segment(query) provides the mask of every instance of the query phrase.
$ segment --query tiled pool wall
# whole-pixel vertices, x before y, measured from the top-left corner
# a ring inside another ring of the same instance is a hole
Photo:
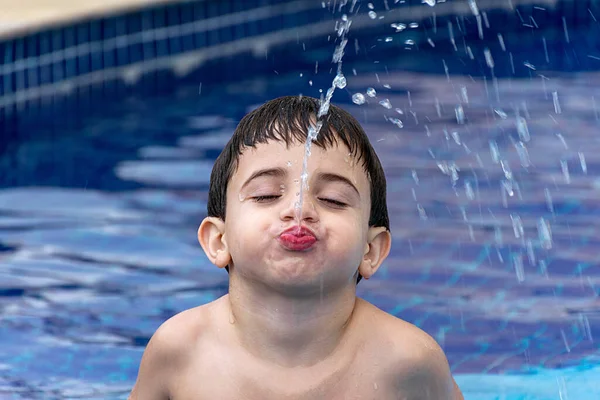
[[[65,121],[82,115],[98,105],[134,92],[149,94],[171,90],[179,79],[212,84],[270,70],[288,71],[312,62],[292,43],[307,42],[313,47],[329,45],[333,51],[334,23],[341,16],[336,12],[343,3],[347,11],[353,1],[283,0],[202,0],[164,4],[144,9],[51,27],[0,42],[0,144],[22,133],[27,124],[48,119]],[[390,23],[419,21],[424,29],[416,33],[416,40],[426,43],[428,32],[435,31],[438,42],[444,34],[450,37],[449,24],[457,42],[478,36],[482,25],[489,32],[504,32],[508,35],[519,35],[532,29],[548,31],[548,35],[561,36],[563,41],[569,42],[569,28],[597,23],[600,13],[593,13],[598,7],[593,0],[562,1],[548,0],[477,0],[481,15],[477,22],[467,0],[448,0],[430,8],[419,0],[408,0],[401,3],[394,0],[382,1],[380,17],[373,19],[367,15],[367,2],[358,2],[354,9],[352,35],[390,35]],[[347,50],[344,61],[359,60],[362,55]],[[597,62],[592,59],[577,62]]]

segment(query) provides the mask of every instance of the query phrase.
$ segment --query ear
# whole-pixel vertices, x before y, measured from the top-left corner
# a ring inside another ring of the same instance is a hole
[[[222,219],[214,217],[206,217],[202,222],[198,230],[198,240],[209,260],[219,268],[224,268],[230,263],[231,258],[226,241],[225,234],[225,224]]]
[[[384,227],[370,227],[368,234],[368,239],[362,261],[359,267],[359,272],[365,279],[369,279],[378,269],[382,263],[388,256],[391,246],[391,233]]]

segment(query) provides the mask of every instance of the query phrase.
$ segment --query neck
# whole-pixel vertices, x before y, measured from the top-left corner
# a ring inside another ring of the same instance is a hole
[[[264,361],[283,367],[308,367],[317,364],[335,352],[347,338],[348,327],[351,323],[356,301],[355,286],[341,289],[337,292],[319,294],[315,296],[288,296],[284,293],[271,291],[264,287],[256,287],[256,283],[248,283],[234,274],[230,276],[228,303],[231,323],[238,339],[243,347],[252,355]]]

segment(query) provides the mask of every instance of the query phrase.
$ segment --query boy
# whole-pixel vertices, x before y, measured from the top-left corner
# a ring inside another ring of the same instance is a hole
[[[356,296],[356,285],[361,278],[369,279],[377,270],[389,253],[391,241],[386,201],[386,182],[382,167],[363,129],[351,115],[338,107],[331,106],[308,159],[308,185],[302,193],[302,206],[298,208],[305,144],[309,127],[315,124],[319,106],[318,100],[305,97],[285,97],[270,101],[244,117],[213,167],[209,188],[208,215],[199,227],[198,239],[208,258],[219,268],[226,268],[230,275],[229,294],[208,304],[179,313],[164,323],[152,337],[143,355],[138,377],[129,400],[234,399],[268,400],[273,399],[362,399],[461,400],[462,396],[451,375],[446,357],[433,339],[415,326],[389,315]]]

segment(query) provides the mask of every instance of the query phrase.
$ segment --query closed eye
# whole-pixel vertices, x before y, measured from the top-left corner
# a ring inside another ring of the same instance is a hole
[[[270,202],[275,200],[281,197],[280,195],[267,195],[265,196],[260,196],[252,197],[252,201],[253,200],[256,202],[261,203]]]
[[[342,207],[346,207],[348,206],[347,204],[334,199],[324,198],[319,198],[319,200],[320,200],[331,205],[342,208]]]

